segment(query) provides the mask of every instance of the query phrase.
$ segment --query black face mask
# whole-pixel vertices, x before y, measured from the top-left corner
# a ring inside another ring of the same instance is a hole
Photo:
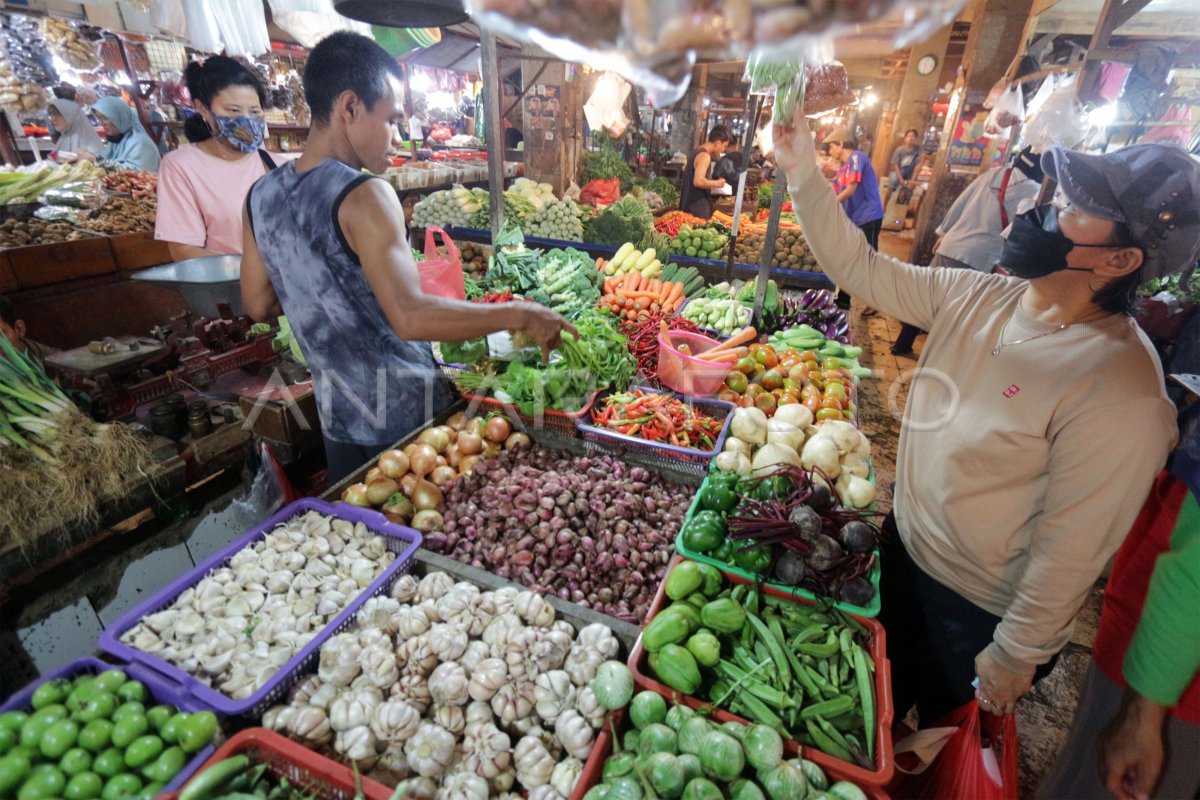
[[[116,143],[121,141],[127,134],[119,132],[110,134],[106,133],[106,140],[110,143]]]
[[[998,264],[1011,274],[1022,279],[1032,279],[1042,277],[1062,270],[1092,272],[1091,268],[1068,267],[1067,256],[1074,248],[1115,248],[1112,244],[1077,244],[1060,232],[1058,224],[1058,208],[1051,203],[1034,208],[1014,218]]]

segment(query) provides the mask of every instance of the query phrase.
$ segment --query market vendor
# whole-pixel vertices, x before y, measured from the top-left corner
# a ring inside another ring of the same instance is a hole
[[[48,105],[48,116],[51,124],[59,133],[55,149],[60,155],[71,153],[77,158],[86,152],[96,157],[105,151],[105,145],[96,132],[83,109],[73,101],[64,99],[55,99]]]
[[[704,220],[709,220],[713,214],[714,206],[710,190],[726,187],[725,179],[710,177],[710,169],[724,153],[731,138],[724,125],[716,125],[710,131],[706,142],[692,152],[687,161],[682,177],[680,209]]]
[[[241,286],[247,314],[259,321],[284,310],[313,374],[331,482],[340,479],[442,410],[452,398],[434,363],[429,340],[458,342],[505,330],[524,331],[546,354],[559,344],[562,331],[576,332],[560,315],[536,303],[478,304],[424,294],[407,239],[402,209],[393,187],[363,170],[381,174],[387,167],[392,121],[400,113],[401,73],[395,60],[369,38],[343,31],[323,39],[309,54],[302,81],[313,122],[304,155],[261,178],[247,197]]]
[[[0,332],[13,346],[17,350],[29,356],[37,363],[42,364],[47,356],[59,351],[48,346],[34,341],[26,337],[26,321],[17,317],[13,304],[6,297],[0,296]]]
[[[1015,219],[1000,261],[1012,277],[965,270],[917,267],[874,252],[840,209],[818,169],[807,127],[776,127],[777,158],[791,184],[794,209],[809,245],[827,273],[865,302],[930,332],[905,407],[898,452],[894,508],[884,527],[892,533],[883,556],[881,593],[897,720],[916,702],[923,726],[976,696],[984,710],[1004,714],[1049,670],[1070,634],[1074,617],[1109,558],[1121,544],[1176,438],[1175,409],[1165,396],[1163,373],[1154,349],[1130,316],[1140,283],[1189,268],[1200,253],[1200,165],[1179,149],[1145,144],[1094,157],[1055,149],[1042,157],[1043,169],[1063,190],[1060,205],[1041,205]]]
[[[185,71],[185,80],[197,112],[184,123],[188,142],[163,158],[158,182],[155,239],[165,240],[175,261],[198,257],[242,253],[242,210],[249,187],[276,165],[263,146],[266,129],[265,114],[266,92],[256,75],[234,59],[215,55],[203,62],[191,62]]]
[[[136,113],[120,97],[100,97],[90,108],[105,131],[108,144],[101,154],[80,153],[81,158],[99,162],[102,166],[118,169],[157,173],[161,159],[158,148],[139,122]]]

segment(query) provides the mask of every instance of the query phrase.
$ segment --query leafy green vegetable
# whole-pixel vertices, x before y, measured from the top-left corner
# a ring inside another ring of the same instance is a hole
[[[612,204],[586,226],[584,241],[591,243],[619,246],[627,242],[632,243],[640,242],[647,232],[653,228],[653,217],[646,205],[636,198],[624,196]]]
[[[674,183],[668,179],[663,177],[657,177],[649,180],[645,184],[645,190],[656,193],[661,197],[665,205],[670,206],[676,205],[679,200],[679,193]]]
[[[510,290],[516,294],[522,294],[539,286],[538,270],[540,262],[540,251],[525,248],[523,233],[512,219],[507,218],[498,236],[489,263],[489,269],[487,275],[489,287],[496,291]]]
[[[527,297],[553,309],[569,319],[575,320],[594,307],[601,295],[602,276],[591,257],[573,248],[547,250],[541,257],[541,266],[538,271],[539,285]]]
[[[1190,281],[1187,291],[1182,287],[1180,274],[1174,274],[1168,276],[1152,280],[1143,285],[1139,290],[1139,294],[1146,296],[1152,296],[1161,292],[1169,292],[1184,301],[1200,303],[1200,277],[1195,277]]]
[[[582,159],[581,178],[585,183],[592,180],[606,180],[617,179],[621,181],[621,186],[623,191],[627,190],[632,183],[633,172],[618,153],[610,147],[605,145],[594,151],[584,153]]]
[[[438,344],[443,362],[449,364],[464,364],[468,365],[475,364],[487,358],[489,354],[489,349],[486,338],[483,337],[462,342],[443,342]]]

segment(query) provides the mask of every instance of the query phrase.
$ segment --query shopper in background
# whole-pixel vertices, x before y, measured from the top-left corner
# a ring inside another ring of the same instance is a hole
[[[212,56],[202,63],[192,61],[185,70],[185,78],[196,112],[185,121],[185,134],[190,141],[164,157],[159,176],[155,238],[167,241],[174,260],[242,252],[242,212],[245,196],[254,183],[276,165],[262,147],[266,131],[265,113],[266,93],[259,79],[241,63],[224,56]]]
[[[730,140],[730,136],[724,125],[716,125],[711,129],[705,142],[690,154],[682,175],[680,210],[705,220],[709,220],[713,214],[714,206],[710,190],[724,187],[727,183],[724,179],[710,177],[710,170],[724,153]]]
[[[840,127],[825,137],[824,144],[828,147],[831,158],[839,165],[834,180],[834,189],[847,215],[853,223],[861,229],[872,249],[878,249],[878,241],[884,214],[877,176],[868,155],[856,149],[848,128]]]
[[[148,172],[158,172],[161,157],[156,145],[138,121],[136,112],[120,98],[111,96],[98,99],[90,108],[105,131],[108,145],[99,156],[90,156],[87,152],[79,154],[81,158],[98,161],[101,165],[109,168]]]
[[[75,158],[81,157],[83,153],[90,153],[94,158],[105,151],[105,145],[96,132],[83,109],[73,101],[62,99],[55,99],[48,105],[48,114],[51,125],[59,132],[55,148],[56,152],[65,157],[69,154],[73,154]]]
[[[886,208],[891,193],[902,187],[909,187],[913,183],[917,171],[923,159],[922,151],[919,144],[919,132],[915,129],[909,129],[905,134],[902,144],[897,147],[892,155],[889,167],[887,192],[882,196],[882,205]]]
[[[1200,601],[1200,403],[1194,401],[1183,414],[1181,441],[1167,470],[1160,474],[1129,536],[1119,550],[1105,591],[1099,628],[1074,720],[1065,744],[1037,792],[1037,798],[1102,797],[1106,790],[1119,800],[1145,800],[1150,797],[1194,798],[1200,790],[1200,641],[1195,620]]]
[[[1048,674],[1085,597],[1128,531],[1177,437],[1174,407],[1166,397],[1157,354],[1130,314],[1143,281],[1182,271],[1200,256],[1200,165],[1178,148],[1139,145],[1098,157],[1057,150],[1043,156],[1042,167],[1061,187],[1069,206],[1041,206],[1015,220],[1000,262],[1016,277],[912,266],[874,252],[838,211],[820,174],[803,116],[795,126],[775,129],[776,157],[791,181],[793,205],[810,247],[829,275],[867,303],[931,331],[911,386],[900,431],[893,512],[887,519],[881,595],[897,720],[915,703],[923,726],[975,697],[987,712],[1008,714],[1036,679]]]
[[[739,175],[743,170],[743,162],[744,154],[740,149],[740,142],[736,139],[732,139],[728,144],[725,152],[717,163],[713,173],[713,178],[725,181],[726,185],[736,184]]]
[[[241,285],[244,304],[250,317],[260,321],[284,310],[313,374],[331,484],[434,416],[452,401],[450,390],[434,364],[429,340],[458,342],[503,330],[524,331],[546,354],[559,344],[562,332],[576,332],[560,315],[536,303],[477,304],[424,294],[407,239],[402,208],[393,187],[363,170],[381,174],[387,166],[392,122],[400,112],[402,90],[400,66],[378,44],[360,35],[340,31],[324,39],[310,52],[302,81],[313,121],[304,155],[263,177],[247,195]]]
[[[1014,218],[1031,207],[1039,191],[1043,176],[1039,155],[1027,147],[1016,156],[1012,165],[990,169],[979,175],[957,198],[936,230],[938,237],[930,267],[970,269],[986,273],[992,271],[1002,252],[1004,244],[1003,233]],[[902,321],[902,328],[890,351],[895,355],[912,354],[914,341],[921,331],[917,326]]]

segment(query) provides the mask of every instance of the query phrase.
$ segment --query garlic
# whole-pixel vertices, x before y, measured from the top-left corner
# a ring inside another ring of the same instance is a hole
[[[512,613],[515,608],[515,601],[520,592],[520,590],[512,586],[507,586],[492,592],[492,598],[496,616]]]
[[[559,762],[552,772],[550,784],[563,798],[570,797],[581,776],[584,764],[582,760],[572,757]]]
[[[462,705],[442,705],[435,706],[432,721],[457,736],[462,735],[467,724]]]
[[[374,646],[380,646],[391,649],[392,645],[391,639],[387,632],[373,627],[359,628],[356,639],[360,646],[364,649]]]
[[[343,732],[339,732],[335,738],[334,749],[346,757],[349,761],[363,762],[376,758],[376,740],[369,728],[364,725],[352,728]]]
[[[288,702],[293,705],[299,706],[308,704],[313,694],[322,686],[323,682],[316,674],[307,677],[294,686],[289,693]]]
[[[318,674],[322,680],[340,686],[347,686],[358,674],[361,668],[359,662],[361,650],[353,634],[343,633],[333,637],[322,646],[318,669]]]
[[[397,786],[392,796],[409,800],[434,800],[439,785],[429,777],[419,776],[406,780]]]
[[[519,681],[513,680],[502,686],[491,699],[491,704],[493,711],[503,724],[508,725],[529,716],[533,709],[534,703],[534,697],[533,684],[527,681]]]
[[[437,705],[464,705],[468,700],[468,682],[465,670],[460,665],[453,661],[447,661],[442,663],[434,669],[428,681],[430,696]]]
[[[534,647],[541,641],[541,632],[534,628],[530,627],[509,632],[508,638],[507,649],[504,656],[509,675],[518,678],[522,678],[531,681],[535,678],[539,670],[533,658]]]
[[[580,630],[575,640],[576,646],[589,648],[599,652],[604,659],[612,659],[616,657],[619,647],[619,643],[609,627],[600,623],[593,623]]]
[[[316,610],[317,615],[325,617],[330,617],[336,615],[344,608],[347,603],[347,596],[341,592],[335,590],[323,594],[319,599]]]
[[[303,742],[318,745],[328,742],[332,736],[332,730],[326,713],[320,709],[311,706],[299,707],[289,723],[288,728],[288,735]]]
[[[595,730],[603,726],[608,710],[600,704],[590,686],[584,686],[578,690],[576,695],[575,708],[588,722]]]
[[[536,627],[548,627],[554,622],[555,614],[553,607],[548,603],[542,595],[530,591],[526,591],[518,594],[514,601],[514,611],[526,622]]]
[[[486,800],[489,796],[489,788],[486,780],[479,776],[470,772],[461,770],[444,778],[438,791],[435,796],[436,800]]]
[[[508,735],[489,723],[469,726],[463,740],[463,764],[465,768],[478,775],[491,779],[495,778],[508,768],[511,761],[511,741]]]
[[[454,661],[463,655],[466,651],[469,639],[467,633],[444,623],[439,623],[432,626],[428,634],[431,650],[440,661]]]
[[[439,726],[429,723],[422,723],[416,732],[405,744],[405,752],[412,770],[421,776],[434,777],[442,775],[454,755],[455,741],[453,735]]]
[[[374,685],[381,688],[388,688],[399,679],[400,671],[393,651],[388,643],[380,643],[364,648],[361,652],[360,660],[364,675]]]
[[[466,706],[465,717],[467,725],[478,724],[490,724],[494,718],[489,702],[475,701],[470,703]]]
[[[527,735],[518,741],[513,753],[517,774],[517,780],[526,787],[532,790],[549,782],[555,762],[539,737]]]
[[[364,589],[371,584],[379,571],[376,562],[363,558],[359,558],[350,563],[350,576],[357,584],[360,588]]]
[[[471,636],[477,636],[482,632],[485,622],[483,617],[477,613],[476,598],[465,593],[455,590],[443,596],[438,602],[438,614],[441,619]]]
[[[262,718],[262,727],[278,732],[285,732],[292,720],[297,714],[299,709],[294,706],[284,706],[280,705],[272,708],[265,712]]]
[[[335,732],[342,732],[350,729],[368,725],[376,708],[382,703],[382,697],[378,690],[373,688],[342,691],[329,706],[329,718],[331,726]]]
[[[401,603],[409,603],[413,600],[417,593],[418,587],[418,580],[412,574],[405,574],[400,577],[394,582],[390,593],[392,597]]]
[[[606,659],[602,654],[588,647],[582,646],[577,643],[572,648],[565,661],[563,667],[570,675],[573,683],[580,687],[586,686],[594,678],[598,668]]]
[[[421,579],[417,588],[416,596],[419,601],[430,600],[437,600],[450,591],[455,582],[447,573],[436,571],[428,574]]]
[[[469,675],[473,676],[474,672],[482,661],[490,657],[490,649],[488,645],[477,639],[469,643],[466,651],[458,660],[461,665],[467,670]]]
[[[515,782],[516,776],[515,768],[511,765],[489,781],[493,792],[498,793],[500,797],[510,797],[516,800],[525,800],[521,795],[506,795],[512,789]]]
[[[576,690],[568,674],[560,669],[538,675],[535,681],[536,714],[548,723],[554,723],[563,711],[574,707]]]
[[[524,626],[519,616],[512,612],[495,615],[484,629],[481,636],[482,640],[490,646],[494,654],[504,653],[507,649],[507,639],[511,631],[523,629]]]
[[[398,783],[411,775],[411,769],[403,749],[402,745],[392,745],[381,751],[376,767],[376,773],[382,772],[381,778],[385,779],[387,783]],[[376,746],[380,747],[383,743],[377,739]]]
[[[580,713],[573,709],[567,709],[560,714],[555,725],[555,734],[563,748],[571,755],[579,759],[586,759],[591,752],[594,736],[592,727],[589,723]]]
[[[424,714],[431,702],[431,697],[427,683],[423,676],[411,674],[406,674],[401,677],[399,681],[390,688],[390,695],[392,699],[404,701],[413,706],[419,713]]]
[[[406,673],[411,672],[427,676],[439,662],[439,655],[433,650],[431,636],[427,633],[406,641],[398,648],[397,655],[398,662],[405,664],[401,672]]]
[[[338,695],[340,691],[340,687],[335,684],[329,683],[324,683],[310,696],[309,705],[313,706],[327,711],[332,702]]]
[[[420,713],[411,705],[403,701],[390,700],[377,705],[371,717],[370,726],[379,742],[397,745],[404,743],[415,733],[420,722]]]
[[[530,790],[527,800],[566,800],[566,796],[560,794],[551,783],[548,783]]]
[[[384,596],[370,597],[360,609],[357,615],[356,620],[360,628],[376,628],[390,635],[395,633],[392,620],[394,614],[400,607],[400,603],[392,598]]]
[[[542,632],[537,642],[530,647],[530,657],[539,672],[559,669],[563,664],[572,644],[572,638],[560,630],[551,630]]]
[[[418,606],[401,606],[399,610],[393,614],[393,621],[398,638],[402,640],[412,638],[425,633],[429,630],[431,622],[422,608]]]
[[[500,658],[487,658],[480,661],[471,674],[468,689],[470,696],[477,701],[486,701],[491,699],[507,679],[507,670],[506,663]]]

